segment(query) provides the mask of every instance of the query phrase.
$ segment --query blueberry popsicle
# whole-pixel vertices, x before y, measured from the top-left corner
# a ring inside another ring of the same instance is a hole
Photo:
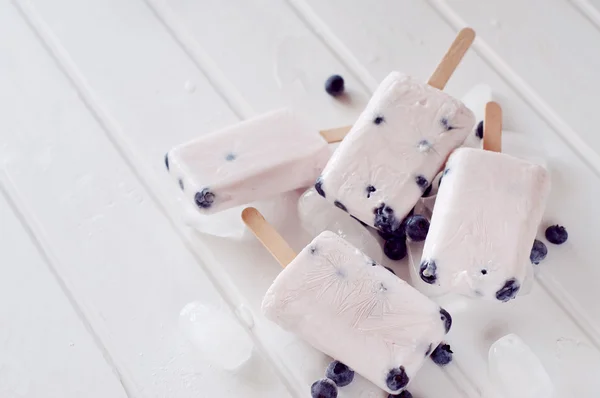
[[[314,129],[307,125],[303,119],[289,109],[285,109],[272,112],[207,135],[172,149],[165,157],[165,162],[170,174],[178,183],[180,187],[198,211],[204,214],[212,214],[235,206],[270,197],[287,191],[312,185],[315,179],[319,175],[330,156],[330,150],[325,139]]]
[[[428,298],[381,266],[333,232],[324,231],[296,256],[278,234],[265,223],[255,209],[245,209],[243,216],[245,222],[285,268],[274,281],[264,298],[262,308],[266,316],[286,330],[293,332],[324,353],[342,362],[387,392],[398,393],[404,389],[431,352],[440,342],[451,327],[451,318],[449,314]]]
[[[392,72],[381,84],[348,135],[344,139],[317,180],[315,187],[320,194],[338,207],[348,212],[353,216],[385,233],[392,233],[400,227],[401,222],[429,186],[452,150],[460,146],[471,131],[475,121],[472,112],[459,101],[439,90],[398,72]]]
[[[419,276],[423,281],[436,287],[440,294],[452,292],[469,296],[505,302],[515,297],[519,291],[531,264],[529,259],[532,245],[545,208],[545,204],[550,188],[549,174],[543,166],[490,150],[459,148],[450,156],[444,174],[444,183],[440,186],[419,270]],[[484,148],[500,150],[499,137],[493,147],[484,142]]]

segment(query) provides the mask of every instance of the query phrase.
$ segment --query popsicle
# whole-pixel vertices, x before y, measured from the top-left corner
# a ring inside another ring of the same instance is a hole
[[[297,255],[254,208],[246,208],[242,215],[244,221],[262,243],[284,267],[264,297],[262,308],[265,316],[285,329],[295,333],[319,350],[343,363],[389,393],[398,393],[406,387],[431,352],[440,342],[451,327],[451,316],[431,300],[375,262],[335,233],[326,230],[319,235]]]
[[[403,219],[427,189],[452,150],[462,145],[475,123],[474,115],[464,104],[441,91],[448,79],[437,81],[438,72],[434,74],[427,85],[399,72],[392,72],[380,85],[356,123],[335,152],[315,184],[317,191],[328,200],[353,216],[385,233],[394,233],[400,226]],[[458,63],[474,37],[473,31],[468,29],[458,35],[457,42],[463,34],[469,38],[454,66]]]
[[[484,150],[465,148],[457,149],[449,158],[438,194],[419,269],[420,279],[436,288],[437,292],[441,294],[452,292],[469,296],[505,302],[516,297],[531,266],[529,257],[538,227],[541,221],[550,187],[548,171],[542,166],[501,153],[501,110],[497,104],[491,102],[486,108]]]
[[[185,195],[202,214],[212,214],[239,205],[266,198],[295,189],[312,185],[331,155],[325,138],[309,126],[299,115],[288,109],[271,112],[199,138],[174,148],[165,156],[165,163],[172,177],[176,179]]]

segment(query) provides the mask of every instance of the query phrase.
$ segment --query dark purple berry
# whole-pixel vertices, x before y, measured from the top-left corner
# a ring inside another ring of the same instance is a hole
[[[566,229],[562,226],[558,225],[554,225],[547,228],[545,232],[546,239],[550,242],[557,245],[562,244],[567,241],[568,237],[568,233]]]
[[[413,396],[408,390],[404,390],[400,394],[394,395],[395,394],[390,394],[389,393],[388,398],[413,398]]]
[[[496,292],[496,297],[498,301],[506,302],[510,300],[515,298],[518,293],[520,288],[520,284],[516,279],[512,278],[512,279],[507,280],[502,288]]]
[[[412,241],[416,242],[420,242],[425,240],[427,236],[429,230],[430,224],[426,218],[421,215],[414,215],[407,218],[405,228],[406,234]]]
[[[371,194],[372,193],[376,191],[376,188],[374,186],[370,185],[368,186],[367,186],[366,190],[367,194],[367,198],[370,198]]]
[[[450,331],[452,324],[452,318],[450,314],[444,309],[440,307],[440,318],[444,324],[444,326],[446,334]]]
[[[215,195],[211,192],[210,192],[208,188],[204,188],[201,192],[197,192],[195,195],[195,202],[197,206],[203,209],[207,209],[211,207],[214,202],[215,198]]]
[[[318,193],[324,198],[326,197],[326,195],[322,187],[323,183],[322,177],[318,177],[315,183],[315,188]]]
[[[545,244],[539,240],[536,239],[531,250],[530,257],[530,261],[534,264],[538,264],[547,257],[548,250]]]
[[[419,275],[423,281],[429,284],[434,284],[437,279],[437,267],[435,261],[431,260],[424,260],[420,265]]]
[[[415,181],[416,183],[422,191],[423,192],[425,192],[430,185],[426,178],[424,176],[420,175],[419,175],[415,177]]]
[[[435,363],[440,366],[444,366],[448,364],[452,361],[452,356],[453,352],[451,349],[450,344],[442,343],[436,347],[431,354],[430,357],[433,361]]]
[[[342,387],[346,386],[352,382],[355,374],[354,371],[344,364],[336,360],[329,364],[326,370],[326,377],[333,381],[338,387]]]
[[[374,124],[378,125],[382,124],[385,120],[383,116],[379,115],[375,117],[373,121]]]
[[[391,369],[388,373],[386,380],[387,387],[392,391],[398,391],[405,387],[409,382],[409,378],[403,366],[399,366],[401,367]]]
[[[334,97],[341,96],[344,92],[345,88],[345,84],[344,80],[341,76],[337,75],[332,75],[326,80],[325,85],[325,89],[328,94]]]
[[[312,384],[311,389],[311,398],[337,398],[338,394],[338,390],[336,384],[330,379],[325,378],[316,381]]]
[[[403,259],[407,254],[407,247],[405,237],[395,237],[392,239],[385,242],[383,250],[386,256],[392,260],[396,260],[397,261]]]
[[[381,203],[378,207],[374,209],[374,224],[375,228],[382,232],[386,234],[394,234],[397,230],[400,225],[400,221],[396,219],[393,209],[385,205],[385,203]]]
[[[482,121],[480,121],[477,126],[475,132],[476,136],[480,139],[483,139],[484,132],[483,125],[484,122]]]

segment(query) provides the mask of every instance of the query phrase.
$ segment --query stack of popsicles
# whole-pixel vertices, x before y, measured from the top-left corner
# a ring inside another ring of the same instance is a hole
[[[287,110],[274,112],[207,136],[171,150],[165,157],[167,168],[199,212],[209,214],[314,183],[314,189],[326,200],[362,223],[386,234],[402,234],[403,221],[440,171],[444,172],[418,272],[420,279],[443,293],[451,292],[504,302],[516,297],[525,275],[530,251],[549,190],[549,180],[546,170],[539,166],[490,150],[459,148],[476,123],[472,112],[461,103],[441,90],[474,38],[473,30],[465,29],[460,33],[451,50],[426,85],[402,73],[393,72],[383,81],[350,131],[336,129],[333,134],[311,130],[294,112]],[[452,325],[451,316],[437,304],[333,232],[323,231],[297,255],[255,209],[245,209],[243,220],[284,267],[265,296],[262,307],[266,316],[285,329],[294,332],[319,350],[341,361],[387,392],[397,394],[405,389],[433,348],[439,344]],[[332,157],[326,142],[342,139]],[[491,130],[483,136],[496,137]]]

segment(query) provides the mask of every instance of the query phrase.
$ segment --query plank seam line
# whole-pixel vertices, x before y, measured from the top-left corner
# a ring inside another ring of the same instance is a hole
[[[530,106],[559,136],[563,141],[577,153],[596,175],[600,177],[600,155],[596,154],[580,137],[528,84],[481,38],[477,38],[473,46],[478,55]],[[540,284],[546,292],[584,334],[590,338],[596,347],[600,348],[600,331],[579,311],[569,311],[573,304],[565,306],[564,302],[569,303],[576,302],[566,290],[559,284],[552,283],[556,286],[552,292],[543,280]],[[426,0],[430,7],[435,11],[456,31],[468,24],[449,6],[445,0]]]
[[[566,0],[569,2],[585,17],[600,31],[600,11],[592,4],[587,0]]]
[[[164,3],[159,5],[155,0],[143,0],[147,7],[151,10],[155,17],[166,30],[183,51],[207,79],[210,84],[228,106],[236,115],[241,120],[249,118],[257,114],[220,69],[216,63],[209,55],[199,44],[180,19],[172,10],[168,4]]]
[[[0,191],[19,221],[37,251],[41,256],[52,276],[67,299],[78,318],[92,338],[94,344],[98,349],[109,367],[118,380],[125,394],[130,398],[139,397],[138,390],[130,377],[120,370],[119,361],[110,352],[104,339],[99,335],[86,315],[88,311],[84,311],[84,307],[76,297],[77,295],[73,286],[60,276],[56,265],[58,261],[49,248],[44,242],[48,241],[34,216],[26,216],[32,213],[25,208],[24,201],[20,199],[14,188],[9,176],[4,170],[0,169]]]
[[[308,4],[302,0],[286,0],[287,4],[294,13],[304,24],[325,46],[340,63],[347,68],[368,93],[372,94],[380,84],[372,75],[332,31],[325,22],[321,20]]]
[[[206,265],[203,259],[194,249],[192,243],[185,235],[181,227],[175,223],[174,218],[169,213],[166,207],[160,199],[158,194],[149,182],[153,178],[144,178],[144,175],[153,176],[152,170],[147,167],[123,136],[122,129],[113,117],[104,108],[91,87],[54,34],[46,24],[32,4],[27,0],[13,0],[13,2],[28,25],[32,29],[72,86],[79,94],[82,102],[99,125],[110,143],[121,157],[159,210],[167,220],[186,248],[204,272],[211,283],[220,296],[235,315],[237,308],[235,304],[236,299],[241,304],[247,304],[245,299],[236,293],[236,289],[226,272]],[[258,350],[270,362],[271,368],[288,391],[293,397],[300,398],[299,392],[289,382],[296,379],[288,375],[290,371],[284,372],[277,366],[272,354],[254,333],[248,332]]]
[[[331,30],[325,23],[304,0],[286,0],[287,4],[291,8],[310,31],[312,31],[343,65],[347,67],[353,75],[371,94],[375,91],[379,84],[374,77]],[[443,373],[460,393],[470,398],[480,397],[479,392],[481,389],[474,380],[463,371],[452,372],[444,371]]]

